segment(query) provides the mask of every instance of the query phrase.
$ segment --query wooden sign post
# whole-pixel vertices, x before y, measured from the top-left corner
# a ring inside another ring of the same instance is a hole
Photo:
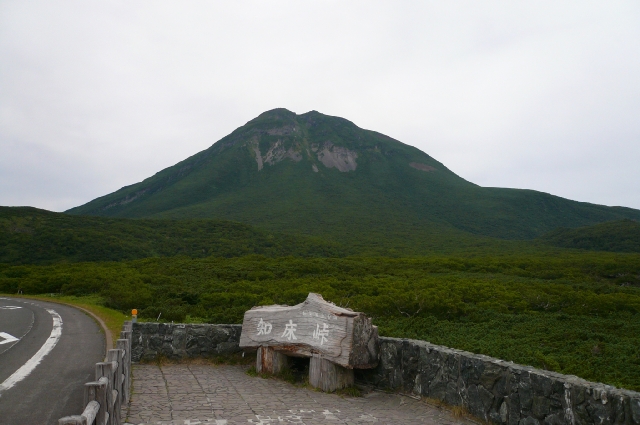
[[[258,349],[258,353],[256,369],[260,372],[277,373],[287,365],[287,356],[310,357],[310,384],[327,391],[331,391],[353,384],[353,368],[372,368],[377,365],[379,354],[377,329],[364,314],[336,306],[326,301],[318,294],[311,293],[304,302],[295,306],[284,306],[278,305],[255,307],[245,313],[240,341],[240,348]]]

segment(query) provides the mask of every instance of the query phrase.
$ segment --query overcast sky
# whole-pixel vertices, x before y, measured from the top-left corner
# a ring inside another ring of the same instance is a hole
[[[60,212],[141,180],[205,148],[264,111],[281,106],[300,114],[311,110],[347,118],[363,128],[375,130],[422,149],[462,177],[483,186],[530,188],[581,201],[640,208],[640,1],[622,1],[390,1],[386,2],[304,1],[162,2],[0,1],[0,205],[29,205]]]

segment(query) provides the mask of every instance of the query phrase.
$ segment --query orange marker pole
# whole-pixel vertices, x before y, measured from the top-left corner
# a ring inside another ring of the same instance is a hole
[[[132,323],[136,323],[137,321],[137,309],[132,309]]]

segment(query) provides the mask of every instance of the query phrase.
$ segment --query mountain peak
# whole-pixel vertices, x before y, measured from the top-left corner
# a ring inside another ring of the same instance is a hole
[[[624,218],[640,219],[640,211],[580,203],[533,191],[479,187],[461,178],[424,152],[379,133],[362,129],[346,119],[322,114],[314,110],[299,115],[284,108],[277,108],[263,113],[205,150],[136,184],[124,188],[69,211],[75,214],[133,217],[230,219],[281,231],[325,236],[332,235],[342,242],[365,238],[372,232],[396,238],[398,234],[423,241],[428,235],[464,232],[511,239],[536,237],[559,226],[573,227]]]
[[[246,125],[258,124],[262,124],[270,122],[280,122],[284,124],[290,124],[296,121],[297,114],[284,108],[276,108],[271,110],[266,111],[260,114],[255,118],[249,121]]]

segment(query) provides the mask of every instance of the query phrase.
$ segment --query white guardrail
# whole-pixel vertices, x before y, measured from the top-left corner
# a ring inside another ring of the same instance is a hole
[[[121,408],[129,402],[130,390],[131,351],[132,335],[132,323],[128,320],[124,325],[116,344],[116,349],[109,350],[105,362],[96,363],[96,381],[85,383],[84,402],[85,408],[82,414],[64,417],[58,420],[58,425],[122,425]]]

